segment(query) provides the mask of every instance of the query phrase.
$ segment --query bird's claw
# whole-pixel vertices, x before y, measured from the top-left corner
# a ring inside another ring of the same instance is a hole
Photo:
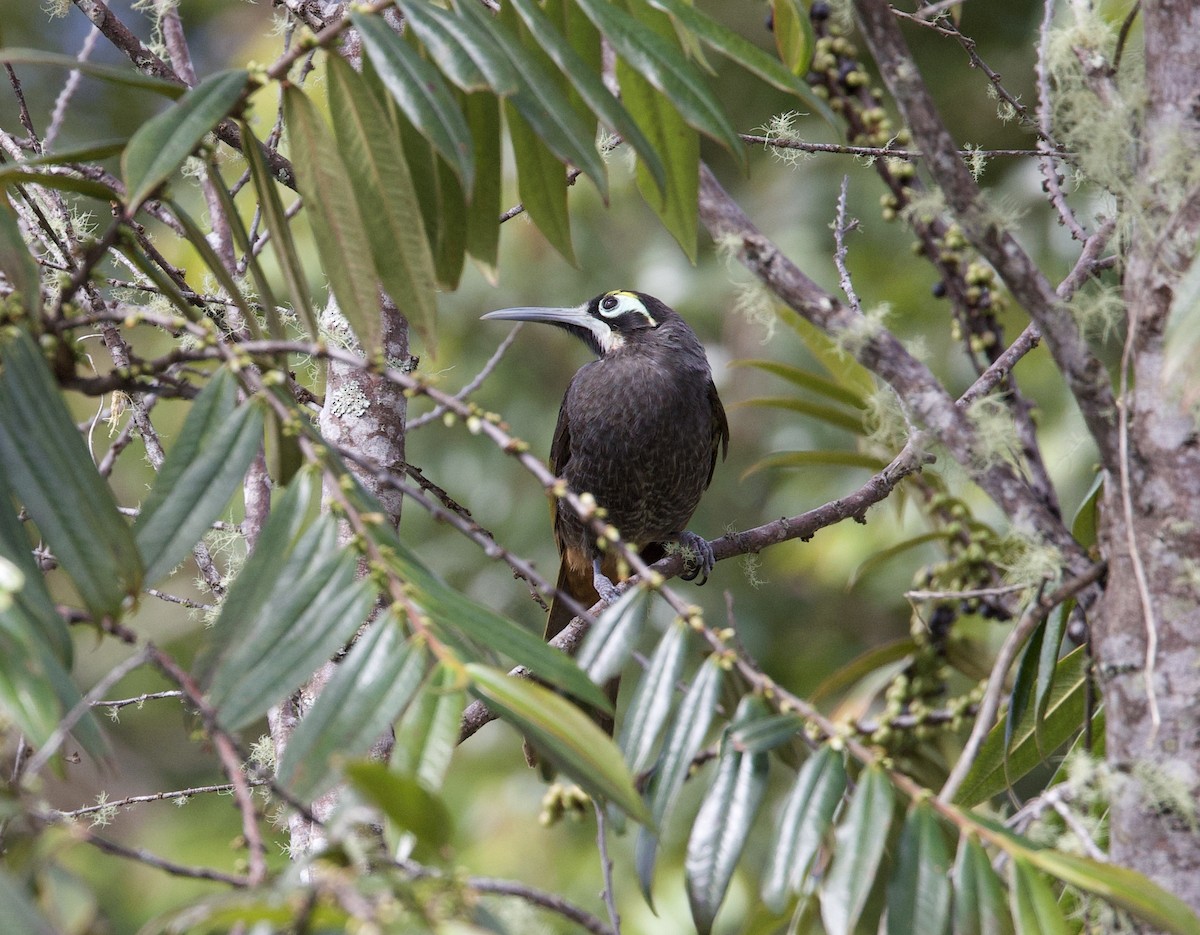
[[[705,584],[715,565],[716,560],[714,550],[710,542],[697,534],[686,530],[679,537],[679,543],[684,553],[686,571],[679,576],[684,580],[691,581],[699,577],[698,585]]]
[[[599,559],[595,559],[593,563],[593,585],[601,600],[610,605],[614,603],[620,595],[618,588],[612,582],[602,571]]]

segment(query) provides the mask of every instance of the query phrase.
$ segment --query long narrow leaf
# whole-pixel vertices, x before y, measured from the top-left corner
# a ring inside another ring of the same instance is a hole
[[[23,307],[30,320],[37,320],[41,312],[42,301],[40,269],[20,228],[16,213],[6,195],[0,191],[0,269],[11,287],[19,296]]]
[[[664,190],[667,183],[666,173],[661,160],[650,141],[630,114],[605,86],[601,78],[570,45],[569,40],[556,29],[552,21],[533,0],[513,0],[513,5],[533,37],[546,53],[569,79],[573,90],[597,116],[621,136],[624,142],[630,145],[648,171],[658,189]]]
[[[743,751],[727,736],[722,745],[715,777],[694,821],[686,850],[685,869],[688,897],[694,922],[702,935],[709,933],[728,888],[766,791],[768,754]],[[749,694],[741,702],[733,723],[734,728],[747,726],[766,712],[763,701]]]
[[[474,154],[469,128],[455,100],[436,69],[426,61],[403,39],[392,31],[381,17],[355,11],[350,16],[362,39],[364,47],[379,78],[410,121],[416,126],[454,170],[468,192],[472,189],[474,173]]]
[[[698,752],[711,723],[718,700],[723,671],[720,660],[711,655],[701,667],[681,705],[665,739],[649,794],[653,828],[662,830],[674,806],[693,759]],[[636,866],[643,892],[649,900],[658,847],[657,832],[643,827],[639,832],[636,844]]]
[[[764,903],[775,912],[782,912],[790,896],[799,892],[806,874],[823,841],[845,791],[847,778],[842,755],[828,746],[824,746],[805,762],[779,816],[777,824],[778,832],[763,877],[762,891]]]
[[[576,166],[594,182],[604,198],[608,196],[607,170],[596,147],[594,126],[583,121],[572,106],[563,88],[563,80],[542,48],[531,39],[525,39],[522,21],[511,7],[503,5],[499,14],[488,24],[492,34],[519,76],[519,88],[506,102],[516,110],[559,161]],[[458,0],[457,5],[460,14],[484,20],[486,16],[482,7],[467,0]]]
[[[95,619],[116,615],[125,598],[138,592],[142,577],[141,561],[128,526],[118,512],[109,488],[97,472],[38,347],[25,331],[14,331],[0,342],[0,463],[8,479]]]
[[[434,353],[436,346],[436,288],[433,258],[420,216],[417,198],[395,124],[361,77],[339,56],[327,57],[329,106],[337,139],[363,219],[376,270],[386,290]]]
[[[410,588],[416,601],[433,622],[440,633],[462,633],[478,643],[526,666],[542,680],[568,691],[581,701],[611,712],[611,702],[570,657],[512,621],[469,599],[431,572],[400,539],[391,527],[375,526],[372,530],[389,565]]]
[[[193,404],[176,441],[169,452],[134,528],[134,536],[146,567],[145,579],[153,584],[183,559],[222,511],[239,486],[250,463],[262,442],[263,408],[250,402],[235,409],[237,388],[236,380],[227,369],[221,368]]]
[[[264,222],[271,239],[273,248],[297,315],[305,326],[310,338],[318,341],[320,333],[312,306],[308,285],[290,229],[290,225],[277,191],[275,182],[262,151],[262,146],[246,122],[239,122],[239,128],[245,144],[244,152],[258,196]]]
[[[440,788],[457,745],[461,726],[461,713],[465,705],[462,674],[445,666],[440,666],[435,672],[428,687],[405,712],[396,730],[396,740],[392,763],[403,773],[413,775],[428,788]]]
[[[576,264],[571,238],[570,224],[567,206],[567,180],[564,167],[510,103],[506,103],[505,112],[518,172],[518,190],[526,212],[551,245],[572,265]]]
[[[284,118],[291,142],[291,154],[296,170],[297,186],[312,217],[311,226],[323,267],[339,307],[370,360],[381,354],[381,317],[378,299],[378,276],[372,258],[371,244],[346,167],[333,137],[311,100],[295,85],[284,88],[283,101]]]
[[[643,630],[650,607],[651,595],[643,588],[633,588],[622,595],[613,605],[606,607],[588,633],[576,656],[576,661],[595,683],[602,685],[619,673],[631,655]]]
[[[130,140],[122,156],[122,169],[127,192],[126,202],[130,210],[136,210],[183,162],[218,123],[230,115],[247,90],[249,83],[249,73],[244,70],[229,70],[211,76],[192,88],[166,111],[142,125]]]
[[[613,46],[619,56],[669,99],[691,126],[725,146],[736,157],[745,160],[744,148],[731,122],[695,67],[683,54],[677,43],[654,31],[646,29],[639,19],[645,20],[649,12],[637,4],[638,17],[633,16],[606,0],[579,0],[579,6]]]
[[[52,66],[79,72],[106,82],[151,91],[176,100],[189,89],[181,83],[147,75],[130,68],[83,60],[76,56],[60,54],[38,49],[14,48],[0,48],[0,63],[15,65],[27,64]]]
[[[656,741],[671,712],[677,683],[681,675],[686,647],[687,630],[684,624],[678,621],[669,627],[660,642],[645,673],[640,679],[622,722],[619,743],[632,772],[639,774],[650,764]]]
[[[953,930],[956,935],[1013,935],[1012,921],[1005,902],[1002,884],[992,867],[986,852],[977,840],[967,836],[960,843],[953,873],[954,893],[954,907]]]
[[[373,624],[342,661],[289,740],[277,772],[277,779],[300,800],[310,801],[336,782],[338,761],[364,755],[416,695],[425,674],[428,656],[423,646],[409,644],[398,619],[387,614]]]
[[[639,192],[693,263],[697,254],[697,233],[700,143],[698,133],[689,127],[672,102],[635,69],[619,59],[616,67],[623,102],[656,151],[671,168],[665,188],[659,186],[650,168],[639,158],[636,175]]]
[[[891,783],[880,767],[870,766],[864,770],[835,835],[834,859],[821,894],[821,916],[829,935],[849,935],[854,931],[874,885],[887,841],[887,832],[892,820],[894,800]]]
[[[951,858],[943,832],[929,803],[917,803],[908,813],[901,836],[896,871],[888,887],[887,935],[911,935],[918,932],[924,935],[942,935],[950,930],[952,889],[950,880]]]
[[[504,52],[497,46],[494,34],[472,17],[460,16],[421,0],[398,0],[397,5],[404,14],[406,27],[411,28],[445,75],[462,90],[467,92],[490,91],[499,97],[514,93],[518,87],[518,77]]]
[[[650,816],[612,740],[580,709],[554,692],[533,682],[515,679],[488,667],[471,663],[465,666],[471,678],[472,690],[499,714],[519,727],[543,755],[593,796],[613,803],[639,822],[648,822]]]
[[[1010,897],[1013,918],[1018,935],[1067,935],[1068,927],[1055,895],[1046,881],[1024,858],[1013,858]]]

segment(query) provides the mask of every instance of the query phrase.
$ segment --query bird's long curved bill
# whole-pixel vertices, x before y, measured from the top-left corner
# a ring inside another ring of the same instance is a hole
[[[483,320],[506,320],[540,322],[589,328],[594,320],[587,314],[587,305],[570,308],[536,307],[517,307],[493,311],[481,316]]]

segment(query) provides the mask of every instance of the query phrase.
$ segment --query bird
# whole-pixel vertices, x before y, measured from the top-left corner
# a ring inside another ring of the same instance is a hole
[[[608,291],[577,307],[518,307],[489,312],[482,319],[549,323],[579,337],[597,358],[576,371],[562,400],[551,446],[549,467],[576,495],[590,494],[625,542],[634,546],[648,565],[662,557],[672,542],[682,550],[687,566],[683,579],[705,581],[716,563],[710,542],[686,528],[713,476],[717,460],[728,453],[729,426],[702,343],[683,317],[659,299],[640,291]],[[622,571],[616,553],[601,548],[593,531],[565,501],[551,497],[553,531],[561,564],[546,626],[546,639],[553,639],[576,615],[560,597],[563,593],[585,608],[601,599],[611,604],[619,593],[614,583]]]

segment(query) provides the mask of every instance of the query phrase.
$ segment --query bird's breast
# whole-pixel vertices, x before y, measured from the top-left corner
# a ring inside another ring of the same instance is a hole
[[[712,456],[713,413],[707,390],[709,375],[707,368],[672,369],[653,360],[600,360],[583,368],[572,382],[565,401],[570,435],[570,456],[565,469],[566,478],[576,492],[590,492],[626,540],[642,544],[667,538],[684,530],[706,488]],[[558,512],[565,527],[580,528],[565,509]]]

